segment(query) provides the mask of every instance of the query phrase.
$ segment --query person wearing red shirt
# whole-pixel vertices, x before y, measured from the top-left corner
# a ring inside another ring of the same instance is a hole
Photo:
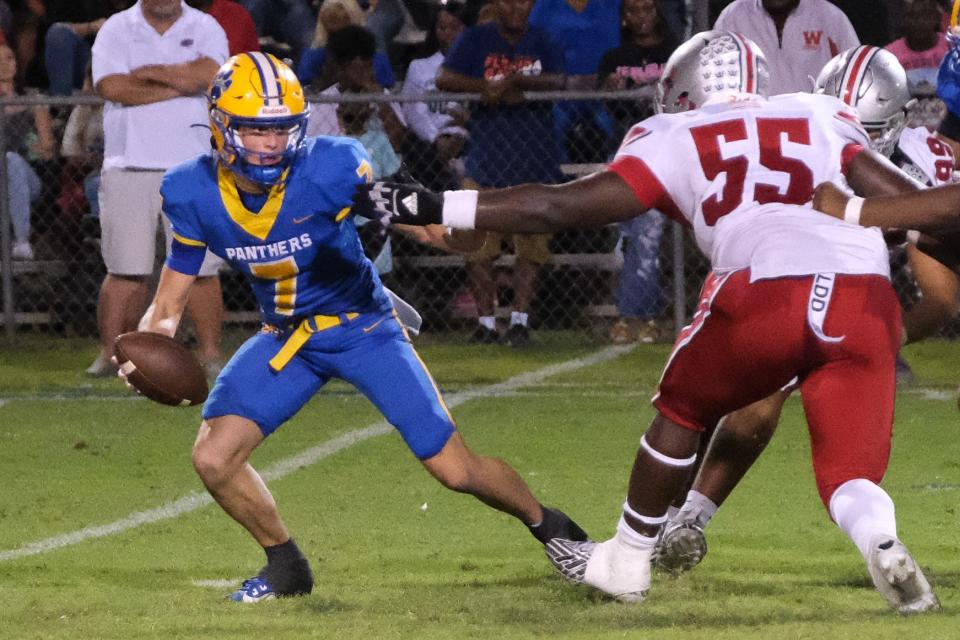
[[[188,4],[213,16],[224,30],[227,36],[229,52],[230,56],[243,52],[260,50],[258,35],[252,18],[248,10],[233,0],[190,0]]]

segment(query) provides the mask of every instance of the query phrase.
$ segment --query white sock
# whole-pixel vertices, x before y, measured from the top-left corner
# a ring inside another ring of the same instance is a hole
[[[616,536],[622,542],[628,546],[641,550],[652,550],[656,543],[658,536],[648,537],[636,532],[626,521],[622,514],[617,526],[617,532]]]
[[[687,495],[686,501],[677,514],[676,520],[681,521],[692,521],[702,528],[705,528],[708,523],[718,510],[718,506],[709,498],[703,494],[691,489]]]
[[[510,322],[512,326],[518,324],[523,326],[527,326],[528,322],[528,314],[523,312],[511,311],[511,318]]]
[[[893,538],[897,537],[895,510],[893,501],[885,491],[873,482],[865,479],[854,479],[843,484],[832,495],[829,502],[829,510],[832,517],[837,524],[850,538],[866,560],[869,556],[871,539],[878,535],[887,535]]]
[[[479,324],[484,327],[491,330],[496,330],[495,317],[493,316],[479,316]]]

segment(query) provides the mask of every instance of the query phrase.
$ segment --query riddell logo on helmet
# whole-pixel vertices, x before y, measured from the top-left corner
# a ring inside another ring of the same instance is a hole
[[[288,107],[284,105],[278,106],[265,106],[261,107],[258,113],[258,116],[267,116],[290,115],[290,111]]]

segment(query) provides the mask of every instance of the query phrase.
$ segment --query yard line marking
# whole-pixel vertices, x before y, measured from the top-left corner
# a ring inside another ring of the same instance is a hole
[[[956,396],[956,392],[941,389],[919,388],[906,390],[904,391],[907,393],[920,396],[923,400],[944,401],[953,400]]]
[[[191,580],[191,584],[198,587],[224,589],[235,587],[239,585],[243,579],[241,577],[233,580],[227,579],[199,579]]]
[[[110,401],[125,402],[146,400],[146,398],[132,393],[129,395],[94,395],[80,394],[76,395],[66,394],[52,394],[48,395],[40,394],[26,395],[20,396],[16,395],[0,398],[0,409],[6,404],[18,401],[38,402],[51,401]]]
[[[0,552],[0,562],[45,553],[93,539],[102,538],[163,520],[175,518],[210,504],[214,501],[207,493],[194,492],[174,501],[153,509],[133,513],[119,520],[103,525],[95,526],[25,544],[19,548]],[[519,375],[502,382],[452,394],[446,398],[446,404],[451,409],[469,400],[512,391],[517,388],[537,383],[549,377],[566,373],[614,359],[634,349],[636,345],[608,347],[587,356],[547,366],[537,370]],[[367,439],[390,433],[393,429],[385,420],[354,430],[288,458],[281,460],[262,471],[261,476],[267,481],[280,479]]]
[[[652,395],[653,392],[634,386],[625,391],[609,391],[609,386],[575,382],[568,383],[560,382],[535,382],[529,385],[534,391],[503,390],[499,391],[485,391],[483,395],[498,397],[520,397],[562,392],[564,396],[589,397],[604,397],[609,396],[626,397]],[[135,394],[125,395],[75,395],[56,393],[48,395],[40,394],[7,396],[0,398],[0,408],[21,401],[33,402],[54,401],[112,401],[116,402],[145,401],[144,397]],[[938,402],[955,400],[957,391],[931,387],[915,387],[898,390],[898,394],[917,396],[921,399]],[[345,396],[355,397],[362,394],[352,389],[337,389],[329,391],[325,390],[321,392],[320,397]],[[448,393],[445,397],[453,398],[457,393]],[[601,389],[594,392],[594,388]]]

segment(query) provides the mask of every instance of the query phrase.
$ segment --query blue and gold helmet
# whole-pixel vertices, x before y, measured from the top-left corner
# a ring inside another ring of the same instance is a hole
[[[309,111],[300,82],[289,67],[273,55],[259,52],[248,52],[233,56],[220,67],[208,91],[208,103],[213,147],[224,166],[243,178],[265,186],[280,184],[285,180],[290,166],[303,147]],[[245,150],[237,131],[240,127],[287,130],[289,134],[287,146],[279,163],[265,165],[248,162],[249,151]]]

